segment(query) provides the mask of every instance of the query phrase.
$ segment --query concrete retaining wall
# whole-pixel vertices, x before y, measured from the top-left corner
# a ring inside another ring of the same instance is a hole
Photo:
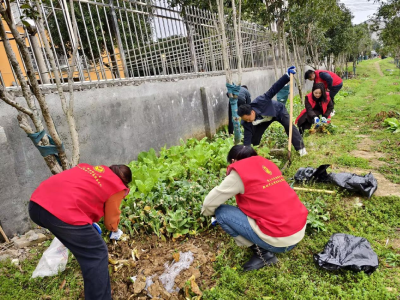
[[[205,136],[207,128],[212,131],[227,123],[228,102],[226,97],[225,76],[217,75],[215,76],[202,76],[190,79],[173,79],[168,82],[157,81],[149,82],[126,82],[122,84],[94,84],[76,87],[75,98],[75,113],[79,135],[81,151],[81,161],[94,165],[101,164],[105,165],[127,163],[135,159],[140,152],[153,148],[157,150],[164,146],[178,145],[180,139]],[[31,227],[27,209],[30,196],[39,183],[51,175],[39,153],[26,135],[18,126],[15,110],[0,100],[0,223],[8,236],[26,231]],[[249,88],[253,99],[267,90],[274,82],[274,70],[257,70],[243,73],[243,81]],[[69,149],[68,131],[57,94],[49,92],[46,97],[59,132]],[[205,87],[206,102],[202,100],[200,88]]]

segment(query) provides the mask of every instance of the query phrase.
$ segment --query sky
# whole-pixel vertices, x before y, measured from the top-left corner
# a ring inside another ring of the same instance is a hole
[[[367,1],[369,0],[340,0],[340,2],[345,4],[351,11],[354,17],[352,20],[353,24],[359,24],[369,19],[377,10],[379,6],[380,5],[373,0]]]

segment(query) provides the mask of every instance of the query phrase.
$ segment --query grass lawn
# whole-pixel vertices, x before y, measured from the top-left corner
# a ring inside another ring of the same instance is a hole
[[[258,271],[244,273],[239,266],[251,255],[248,251],[239,248],[231,241],[218,260],[219,279],[216,287],[206,292],[205,298],[210,299],[399,299],[400,291],[400,228],[400,198],[393,196],[365,198],[351,195],[332,186],[314,184],[314,188],[325,188],[339,191],[334,195],[305,192],[298,192],[300,198],[323,224],[319,231],[311,230],[295,249],[288,253],[278,255],[279,262],[277,266],[264,268]],[[308,166],[317,167],[322,164],[332,164],[334,168],[343,169],[359,168],[364,174],[377,169],[390,181],[394,183],[399,182],[400,142],[400,135],[387,132],[382,128],[373,128],[382,124],[375,116],[382,111],[400,111],[400,70],[396,69],[391,58],[383,60],[377,59],[361,62],[357,67],[358,78],[344,81],[344,86],[337,99],[335,108],[336,114],[332,119],[337,128],[337,133],[332,135],[322,134],[314,134],[306,137],[305,142],[309,155],[301,158],[296,156],[290,168],[285,174],[289,182],[298,168]],[[371,276],[349,271],[340,271],[330,272],[317,268],[313,261],[313,254],[321,251],[331,235],[338,232],[364,237],[369,241],[379,258],[380,266]],[[367,136],[374,142],[372,151],[378,151],[386,155],[379,160],[386,162],[384,166],[376,167],[370,166],[368,159],[352,156],[351,151],[360,147]],[[380,76],[377,69],[377,63],[384,75]],[[360,201],[364,203],[362,207],[356,205]],[[329,221],[324,221],[322,217],[328,217]]]
[[[285,177],[290,182],[297,169],[306,166],[317,167],[322,164],[332,164],[332,172],[356,170],[359,175],[372,172],[381,176],[378,180],[379,189],[373,197],[369,199],[341,190],[337,187],[324,184],[311,184],[311,188],[335,190],[336,194],[322,194],[311,192],[298,192],[299,197],[308,207],[312,221],[305,237],[296,248],[285,254],[278,254],[279,264],[250,272],[243,272],[241,266],[250,256],[250,252],[235,245],[232,239],[223,234],[219,248],[215,249],[216,261],[212,263],[215,270],[216,286],[204,291],[203,299],[353,299],[399,299],[400,291],[400,197],[391,195],[390,190],[400,192],[400,163],[400,133],[394,134],[385,130],[382,126],[383,120],[389,115],[400,111],[400,70],[396,69],[392,58],[383,60],[377,59],[364,61],[357,65],[357,78],[345,81],[343,89],[336,98],[336,114],[332,119],[336,129],[334,134],[311,134],[305,137],[305,144],[309,155],[301,158],[294,152],[292,165],[285,171]],[[0,299],[77,299],[82,295],[83,282],[77,262],[71,256],[66,270],[57,276],[40,279],[29,279],[39,260],[46,244],[30,249],[31,258],[20,262],[20,266],[14,266],[8,261],[0,262]],[[320,269],[313,263],[313,254],[321,252],[332,234],[340,232],[363,237],[369,241],[379,258],[380,266],[371,276],[349,271],[339,271],[331,272]],[[269,136],[264,139],[265,145],[277,144],[282,146],[288,141],[282,127],[273,125],[267,132]],[[302,109],[298,103],[295,111]],[[211,229],[219,235],[219,229]],[[112,273],[111,280],[115,280]]]

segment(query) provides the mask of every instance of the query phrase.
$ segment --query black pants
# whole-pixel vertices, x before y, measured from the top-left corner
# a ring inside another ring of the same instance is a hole
[[[301,135],[303,135],[306,129],[307,130],[311,129],[311,128],[314,123],[309,122],[307,119],[300,125],[298,124],[299,131]]]
[[[31,218],[36,224],[49,230],[68,248],[75,257],[80,265],[84,281],[85,300],[107,300],[111,299],[111,290],[110,279],[108,269],[108,250],[104,241],[91,224],[78,226],[68,224],[62,221],[34,202],[30,201],[29,206],[29,213]]]
[[[241,123],[244,127],[245,133],[246,138],[246,132],[248,129],[251,133],[251,143],[255,146],[260,144],[263,135],[266,130],[272,123],[276,121],[280,123],[284,128],[287,135],[289,135],[289,130],[290,118],[289,114],[284,107],[277,117],[275,117],[270,121],[261,123],[257,125],[253,125],[252,123],[246,122]],[[292,125],[292,143],[294,147],[297,151],[305,147],[301,136],[299,131],[295,125]],[[244,144],[248,144],[246,140]]]
[[[234,128],[232,118],[232,112],[230,103],[229,102],[228,113],[228,132],[229,134],[233,134],[234,132]]]
[[[339,92],[343,85],[343,83],[340,84],[335,86],[332,86],[332,87],[329,93],[331,99],[334,105],[334,98],[338,92]]]

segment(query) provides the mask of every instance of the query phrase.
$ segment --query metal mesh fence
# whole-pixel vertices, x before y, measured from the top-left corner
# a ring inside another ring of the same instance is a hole
[[[191,7],[172,7],[164,0],[157,0],[144,2],[129,0],[74,0],[73,4],[78,32],[77,42],[73,37],[69,3],[65,0],[42,0],[41,9],[45,17],[44,22],[46,34],[56,59],[57,70],[52,69],[43,47],[43,42],[38,35],[30,35],[25,28],[24,33],[31,52],[38,80],[42,83],[53,83],[54,72],[58,72],[63,80],[67,81],[73,46],[78,43],[78,52],[75,64],[77,66],[73,81],[81,82],[94,81],[105,81],[126,78],[160,77],[169,75],[224,71],[220,37],[217,28],[217,15],[209,11]],[[268,30],[262,26],[242,21],[241,32],[243,44],[243,69],[265,67],[271,64],[272,54]],[[229,61],[232,69],[237,67],[233,26],[226,21]],[[29,1],[17,0],[13,4],[13,15],[16,23],[22,27],[20,18],[23,13],[22,5]],[[4,71],[0,66],[0,77],[5,85],[12,85],[6,80]],[[13,76],[13,85],[18,81]]]

